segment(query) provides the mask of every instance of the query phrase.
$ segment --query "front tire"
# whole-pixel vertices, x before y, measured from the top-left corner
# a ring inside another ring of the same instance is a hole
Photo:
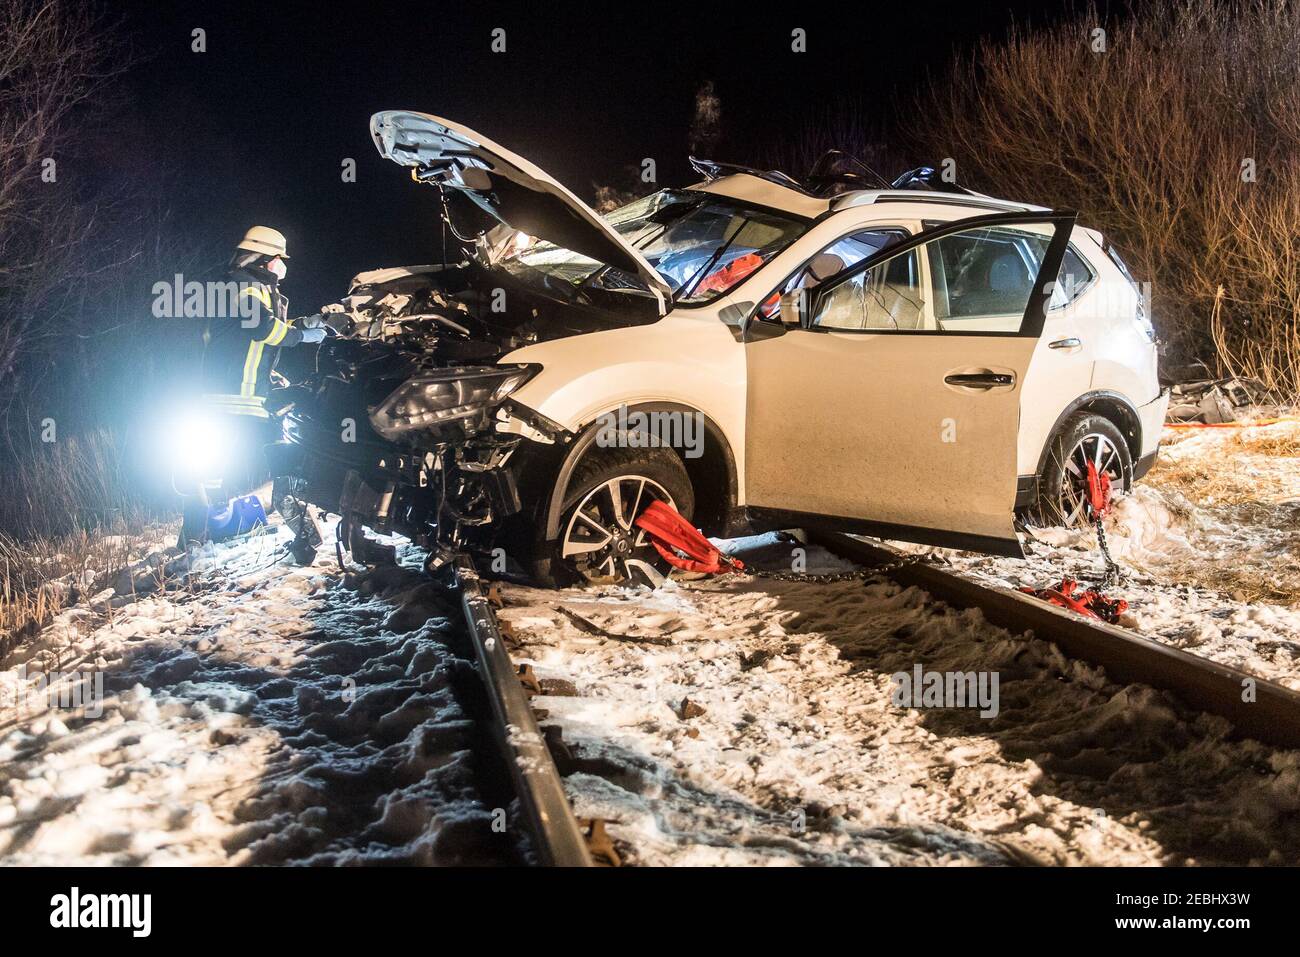
[[[1131,490],[1133,470],[1131,455],[1125,437],[1110,420],[1100,415],[1082,412],[1068,416],[1050,443],[1047,457],[1038,485],[1038,496],[1029,516],[1032,523],[1041,527],[1052,526],[1077,527],[1091,523],[1090,512],[1087,506],[1087,463],[1091,461],[1110,476],[1112,488],[1116,493]]]
[[[613,584],[645,581],[640,562],[664,573],[669,569],[642,531],[632,523],[652,500],[661,500],[689,519],[693,516],[695,494],[681,458],[667,448],[599,449],[586,454],[570,479],[561,511],[559,540],[539,543],[539,559],[533,562],[533,575],[541,584],[556,587],[574,583]]]

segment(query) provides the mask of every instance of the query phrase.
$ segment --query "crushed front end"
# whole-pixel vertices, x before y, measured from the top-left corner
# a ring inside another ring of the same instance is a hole
[[[566,441],[565,429],[510,401],[510,395],[539,371],[537,366],[495,363],[509,352],[537,341],[584,331],[568,309],[554,315],[522,290],[509,291],[515,308],[508,314],[492,312],[490,297],[500,289],[500,278],[471,262],[452,266],[424,266],[374,271],[357,277],[347,298],[323,314],[333,333],[320,348],[314,372],[281,393],[285,442],[273,452],[273,470],[282,477],[281,490],[343,518],[339,525],[340,546],[355,552],[368,548],[363,529],[404,535],[430,551],[432,560],[462,546],[485,551],[500,543],[514,519],[539,495],[544,462]]]

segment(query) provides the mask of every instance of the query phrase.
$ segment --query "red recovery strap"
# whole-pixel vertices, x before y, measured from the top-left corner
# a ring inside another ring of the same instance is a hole
[[[655,500],[634,521],[634,525],[646,532],[652,544],[665,561],[681,569],[712,574],[718,574],[728,571],[742,571],[745,567],[740,560],[726,557],[686,519],[674,509],[662,502]]]
[[[1056,606],[1066,608],[1088,617],[1115,624],[1128,607],[1127,601],[1120,599],[1111,599],[1099,590],[1090,587],[1078,593],[1079,582],[1070,578],[1063,578],[1058,585],[1045,589],[1019,588],[1021,592],[1031,595]]]
[[[1090,505],[1094,521],[1102,519],[1108,514],[1111,504],[1111,480],[1108,472],[1100,471],[1091,459],[1087,464],[1087,488]]]

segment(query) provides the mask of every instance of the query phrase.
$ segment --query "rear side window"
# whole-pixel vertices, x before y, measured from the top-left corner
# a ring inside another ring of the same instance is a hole
[[[1085,290],[1095,277],[1095,272],[1071,244],[1067,249],[1063,257],[1062,264],[1049,308],[1058,309],[1074,301]]]

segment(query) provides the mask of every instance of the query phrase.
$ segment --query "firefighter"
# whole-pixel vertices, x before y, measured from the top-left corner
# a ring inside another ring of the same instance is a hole
[[[291,322],[287,319],[287,299],[279,292],[279,282],[286,276],[288,255],[283,234],[267,226],[252,226],[239,243],[230,262],[224,309],[209,317],[205,331],[201,379],[203,391],[202,406],[219,424],[223,460],[219,476],[197,476],[197,487],[190,485],[180,545],[207,538],[208,495],[205,484],[219,478],[222,497],[227,500],[253,490],[264,477],[263,448],[278,439],[277,424],[266,407],[278,349],[322,341],[326,333],[317,315]]]

